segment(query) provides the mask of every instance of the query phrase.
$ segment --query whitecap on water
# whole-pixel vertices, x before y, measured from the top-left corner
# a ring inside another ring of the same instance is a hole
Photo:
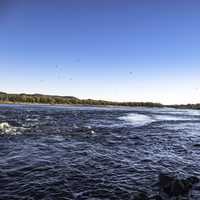
[[[14,135],[19,134],[26,128],[20,128],[12,126],[8,123],[7,122],[3,122],[1,123],[0,124],[0,135],[7,134]]]
[[[6,122],[2,122],[4,123],[0,123],[0,130],[5,130],[11,127],[10,126],[7,122]]]
[[[125,116],[119,117],[120,120],[124,120],[127,123],[132,125],[136,127],[138,127],[142,126],[147,125],[155,121],[153,118],[147,115],[134,113],[130,113],[132,114],[129,114]]]
[[[16,128],[11,126],[12,125],[8,125],[10,124],[6,122],[2,122],[1,124],[0,122],[0,134],[15,133],[16,133]]]

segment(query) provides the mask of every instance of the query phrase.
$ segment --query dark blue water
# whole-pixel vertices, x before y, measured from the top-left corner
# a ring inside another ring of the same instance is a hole
[[[83,200],[88,199],[93,200],[102,199],[125,200],[133,199],[135,194],[139,191],[145,191],[149,194],[155,194],[158,190],[157,186],[159,171],[175,172],[185,176],[200,176],[200,111],[190,110],[134,108],[113,108],[37,106],[7,105],[0,105],[0,200],[13,200],[42,199],[49,200],[66,199]],[[192,199],[200,199],[197,193]]]

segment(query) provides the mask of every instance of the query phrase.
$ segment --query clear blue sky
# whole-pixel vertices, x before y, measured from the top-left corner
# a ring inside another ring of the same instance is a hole
[[[63,95],[71,95],[81,98],[89,98],[122,101],[152,101],[164,103],[193,103],[200,102],[200,1],[188,0],[28,0],[0,0],[0,90],[5,92],[58,94]]]

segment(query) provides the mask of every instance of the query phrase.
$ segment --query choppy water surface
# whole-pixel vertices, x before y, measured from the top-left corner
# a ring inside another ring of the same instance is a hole
[[[138,191],[145,191],[150,194],[157,190],[157,178],[160,171],[169,171],[181,173],[185,176],[191,175],[200,176],[200,111],[190,110],[165,109],[131,108],[109,108],[34,106],[0,105],[0,200],[31,199],[74,199],[78,200],[93,199],[105,199],[128,200],[133,198],[134,194]],[[192,197],[198,199],[199,197]]]

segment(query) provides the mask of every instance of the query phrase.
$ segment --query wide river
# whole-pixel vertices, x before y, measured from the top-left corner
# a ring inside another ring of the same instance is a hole
[[[67,199],[72,200],[111,200],[128,200],[133,199],[134,195],[139,191],[145,191],[149,194],[153,194],[158,190],[157,186],[158,176],[161,171],[174,172],[187,176],[195,175],[200,176],[200,111],[194,110],[182,110],[166,108],[114,108],[82,107],[11,105],[0,105],[0,200],[38,200],[42,199],[47,200]]]

